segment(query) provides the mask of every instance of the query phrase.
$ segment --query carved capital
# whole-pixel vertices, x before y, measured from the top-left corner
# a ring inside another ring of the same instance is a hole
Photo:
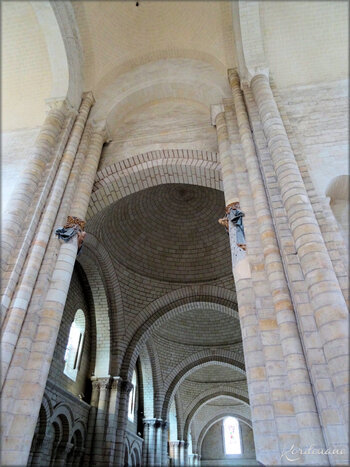
[[[133,387],[133,384],[127,380],[120,380],[120,387],[122,391],[128,394],[129,394]]]
[[[211,112],[211,124],[214,126],[216,126],[216,119],[219,114],[224,112],[224,108],[223,104],[214,104],[210,106]]]
[[[46,112],[48,113],[52,110],[58,110],[66,114],[71,113],[75,115],[78,113],[68,101],[65,97],[57,97],[59,98],[54,97],[56,98],[51,98],[45,99],[45,104],[47,108]]]
[[[94,105],[95,103],[96,102],[92,91],[87,91],[89,92],[84,92],[82,95],[82,100],[89,100],[91,103],[91,105]]]
[[[110,389],[111,385],[111,379],[108,375],[108,377],[92,377],[91,379],[93,387],[93,388],[97,390],[97,389],[101,390],[102,389]]]
[[[100,134],[102,136],[105,143],[108,143],[112,141],[106,120],[101,120],[97,121],[93,118],[90,122],[93,130],[93,132]]]
[[[250,87],[251,82],[255,76],[264,75],[269,81],[269,68],[265,66],[261,65],[261,66],[252,67],[248,68],[246,74],[241,79],[241,86],[242,86],[246,85]]]
[[[236,68],[233,68],[228,70],[228,76],[229,82],[232,88],[235,85],[240,85],[240,77]]]
[[[147,418],[143,419],[143,424],[147,426],[156,426],[156,425],[158,421],[158,419],[152,418],[148,418],[146,419]]]
[[[111,378],[111,388],[112,390],[116,390],[121,386],[122,378],[120,376],[116,376]]]

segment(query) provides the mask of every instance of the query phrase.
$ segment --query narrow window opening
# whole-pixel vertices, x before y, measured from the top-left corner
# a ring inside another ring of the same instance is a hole
[[[128,409],[128,418],[130,421],[134,421],[135,413],[136,394],[137,390],[137,377],[136,372],[134,369],[132,380],[133,387],[131,390],[129,394]]]
[[[68,377],[74,381],[76,381],[78,371],[79,371],[82,355],[82,351],[84,342],[85,324],[85,319],[84,312],[80,309],[76,312],[74,320],[71,326],[69,334],[68,341],[65,353],[64,358],[65,363],[64,372]]]
[[[233,417],[226,417],[223,423],[224,433],[224,437],[225,455],[232,455],[234,454],[238,455],[242,453],[241,444],[240,434],[239,429],[239,424],[237,419]]]

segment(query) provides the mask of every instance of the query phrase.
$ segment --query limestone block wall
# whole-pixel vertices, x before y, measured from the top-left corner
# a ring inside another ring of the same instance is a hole
[[[215,151],[217,146],[215,130],[210,124],[208,109],[194,102],[175,100],[157,101],[137,109],[129,114],[120,122],[116,126],[112,133],[112,142],[104,148],[100,164],[101,169],[132,156],[152,150],[177,149],[193,149],[211,151]]]
[[[208,431],[203,440],[202,446],[201,457],[202,461],[209,460],[224,460],[229,458],[233,458],[233,456],[226,456],[223,437],[223,420],[218,420]],[[234,459],[245,458],[255,458],[255,452],[252,429],[244,423],[239,422],[239,425],[241,440],[242,455],[235,455]]]
[[[75,395],[84,394],[85,397],[89,398],[90,388],[86,386],[87,380],[89,376],[91,353],[91,317],[89,311],[89,296],[84,289],[80,279],[76,267],[72,278],[62,319],[54,354],[49,374],[49,379],[57,386]],[[85,331],[82,355],[79,371],[78,370],[76,381],[74,381],[64,374],[64,356],[68,340],[70,328],[74,318],[75,314],[78,309],[83,310],[85,315]]]
[[[327,188],[332,180],[337,176],[349,174],[348,155],[348,84],[346,80],[340,80],[327,83],[297,87],[293,86],[286,89],[278,89],[281,101],[286,112],[295,135],[301,145],[303,153],[307,160],[314,185],[320,194],[325,196]]]
[[[35,140],[39,133],[40,127],[35,128],[5,132],[1,133],[1,155],[2,159],[1,176],[1,210],[3,213],[6,208],[12,192],[18,181],[30,151],[34,144]]]

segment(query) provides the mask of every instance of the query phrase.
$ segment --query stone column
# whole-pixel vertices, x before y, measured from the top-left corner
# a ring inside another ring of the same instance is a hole
[[[164,423],[162,419],[157,419],[155,426],[155,445],[154,466],[157,467],[162,467],[162,458],[163,436],[163,423]]]
[[[276,174],[279,187],[300,262],[307,286],[309,295],[314,311],[315,318],[323,343],[323,347],[339,403],[343,410],[345,420],[348,421],[349,390],[348,377],[348,339],[349,335],[348,310],[340,287],[308,196],[277,106],[272,93],[268,79],[265,75],[256,75],[250,83],[257,106]]]
[[[301,448],[307,448],[310,444],[310,438],[317,449],[325,449],[325,444],[315,402],[312,388],[296,321],[292,302],[285,274],[274,227],[257,157],[254,143],[237,73],[230,69],[229,77],[234,99],[234,103],[241,142],[244,152],[246,165],[253,198],[255,211],[258,221],[258,227],[261,240],[264,250],[265,267],[269,280],[280,337],[283,354],[286,363],[292,396],[292,400],[300,434]],[[308,457],[308,462],[320,464],[328,463],[327,456],[315,455]],[[291,408],[289,403],[281,402],[279,406],[279,416],[290,415]]]
[[[89,112],[93,103],[93,99],[91,93],[84,97],[76,120],[57,172],[55,181],[45,207],[44,212],[41,217],[40,224],[33,242],[18,284],[10,307],[8,316],[4,323],[2,331],[1,348],[2,359],[1,376],[2,383],[6,376],[13,354],[31,298],[34,287],[37,280],[40,269],[52,231],[61,200],[63,196],[79,145]],[[10,300],[15,287],[7,287],[6,292],[6,299]],[[11,281],[14,284],[18,281]],[[16,278],[19,274],[17,270]]]
[[[271,397],[269,377],[266,362],[266,348],[263,344],[260,332],[260,320],[257,313],[256,304],[258,300],[252,283],[250,266],[245,251],[241,251],[237,257],[235,253],[237,248],[234,230],[230,227],[230,242],[233,268],[241,327],[250,401],[252,408],[252,419],[255,429],[255,438],[256,448],[260,461],[268,465],[275,462],[280,456],[280,452],[278,432],[274,416],[274,409]],[[234,166],[226,124],[223,106],[212,106],[212,123],[216,125],[219,149],[220,160],[222,171],[225,200],[227,206],[233,202],[238,202],[237,185]],[[260,428],[263,434],[259,437],[257,434]],[[247,231],[247,241],[252,233]]]
[[[212,106],[212,121],[216,126],[219,150],[221,167],[223,182],[225,201],[227,207],[231,205],[239,202],[236,185],[234,168],[230,144],[226,124],[223,105],[218,106]],[[245,251],[237,246],[236,237],[236,229],[232,227],[231,221],[229,224],[229,233],[233,274],[236,280],[251,278],[250,266]]]
[[[125,445],[125,441],[127,421],[128,407],[129,396],[130,392],[133,387],[132,383],[126,380],[121,380],[120,385],[119,405],[117,426],[116,443],[114,465],[123,465],[124,459]]]
[[[2,256],[1,261],[2,267],[2,271],[5,272],[8,258],[15,247],[17,240],[22,228],[31,202],[39,184],[42,180],[47,165],[50,161],[53,151],[65,122],[66,117],[69,113],[69,109],[64,101],[57,101],[57,105],[53,106],[48,114],[37,138],[29,159],[27,166],[21,176],[20,182],[16,187],[8,205],[9,207],[3,216],[3,220],[1,240],[1,248]]]
[[[99,389],[99,395],[96,416],[95,426],[94,430],[92,452],[90,457],[96,465],[104,463],[105,451],[106,428],[106,424],[108,411],[108,405],[111,386],[111,380],[109,376],[104,378],[99,378],[95,380],[98,385]]]
[[[185,442],[183,440],[179,440],[179,446],[178,444],[179,454],[179,464],[180,466],[184,466],[185,464]]]
[[[162,461],[161,466],[163,467],[167,467],[169,462],[168,449],[168,422],[163,420],[162,425]]]
[[[3,453],[3,461],[8,465],[26,464],[45,386],[57,338],[59,328],[73,270],[77,251],[77,236],[74,236],[70,241],[61,245],[43,309],[24,377],[21,381],[17,381],[15,373],[12,380],[7,379],[6,398],[9,402],[7,412],[3,419],[3,441],[2,445]],[[72,216],[84,218],[88,207],[89,199],[100,157],[102,148],[106,135],[104,127],[96,127],[92,135],[89,149],[71,211]],[[18,396],[14,396],[12,381],[14,381]]]
[[[189,443],[186,441],[184,441],[184,464],[186,467],[189,463],[189,451],[188,453]]]
[[[170,457],[172,460],[171,465],[177,467],[180,465],[179,460],[179,441],[171,441],[169,442],[170,452]]]
[[[107,417],[107,425],[104,448],[105,454],[105,461],[106,465],[113,465],[115,452],[115,448],[118,413],[119,401],[121,378],[119,377],[113,377],[111,380],[111,385]]]
[[[144,433],[143,456],[143,465],[146,467],[152,467],[154,466],[156,447],[156,429],[157,419],[153,418],[149,418],[147,419],[143,419],[144,429]]]
[[[84,463],[85,465],[89,464],[92,457],[92,444],[94,436],[98,404],[99,399],[100,385],[98,378],[92,376],[92,390],[89,415],[88,422],[87,437],[85,445],[85,452]]]

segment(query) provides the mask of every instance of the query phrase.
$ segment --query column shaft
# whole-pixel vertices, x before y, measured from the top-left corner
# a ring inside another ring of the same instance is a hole
[[[85,445],[84,465],[89,464],[92,459],[92,446],[95,430],[96,419],[97,413],[98,404],[99,400],[100,384],[97,378],[92,378],[92,388],[91,401],[90,403],[91,407],[89,413],[87,433],[87,437]]]
[[[124,459],[124,454],[126,430],[127,422],[128,406],[129,396],[130,392],[133,387],[132,383],[126,380],[122,381],[121,380],[118,417],[116,439],[115,457],[114,461],[115,465],[123,465]]]
[[[323,341],[323,348],[329,366],[339,403],[343,407],[346,420],[348,419],[349,390],[348,377],[348,310],[324,242],[291,147],[267,78],[261,74],[254,77],[251,83],[253,93],[257,106],[276,174],[284,206],[286,210],[291,230],[302,269],[308,288],[309,297],[313,307],[315,319]]]
[[[77,250],[77,237],[75,236],[68,242],[61,245],[44,306],[39,325],[37,329],[35,340],[26,370],[24,379],[20,382],[16,381],[19,397],[15,399],[12,410],[6,418],[6,429],[4,434],[3,451],[3,457],[8,465],[25,464],[29,454],[30,444],[33,434],[54,350],[75,261]],[[91,191],[105,136],[104,129],[96,129],[92,136],[92,140],[79,184],[85,183],[84,189],[78,187],[75,203],[76,208],[81,218],[85,216],[88,206],[89,199],[88,190]],[[8,399],[13,399],[11,390],[7,392]],[[16,420],[22,420],[20,434],[18,429],[19,425]],[[84,191],[84,196],[80,199],[80,194]],[[73,211],[71,215],[76,215]]]
[[[9,207],[3,218],[2,237],[1,241],[2,245],[2,257],[1,262],[3,271],[5,271],[8,258],[15,247],[18,236],[22,228],[31,202],[43,175],[64,124],[68,109],[64,104],[59,108],[52,108],[48,114],[37,138],[28,163],[15,190],[8,205]]]
[[[1,377],[3,382],[6,376],[26,313],[29,305],[32,294],[46,250],[60,204],[74,161],[85,125],[92,103],[92,98],[89,96],[84,98],[82,104],[60,164],[54,184],[41,219],[40,224],[33,243],[13,299],[8,317],[4,324],[1,344],[2,360]]]
[[[311,438],[318,448],[324,448],[325,446],[309,375],[301,343],[292,303],[285,275],[270,211],[253,141],[249,122],[240,86],[239,79],[236,73],[230,72],[229,77],[232,90],[240,137],[244,152],[246,165],[253,198],[255,211],[258,221],[259,232],[264,251],[265,266],[269,281],[279,330],[282,349],[287,366],[288,377],[290,381],[293,405],[301,437],[301,447],[308,447]],[[328,460],[323,456],[308,456],[308,462],[315,462],[320,465]],[[281,415],[289,415],[290,411],[288,404],[280,404],[279,410]],[[308,419],[307,426],[304,420]]]
[[[97,408],[95,428],[94,430],[93,445],[92,449],[91,458],[96,465],[103,464],[105,457],[105,443],[106,425],[108,414],[108,407],[111,385],[111,381],[109,377],[104,378],[99,378],[97,379],[99,387],[99,396]]]
[[[274,419],[274,413],[268,376],[266,370],[266,364],[265,351],[259,331],[260,326],[256,306],[256,295],[252,283],[249,263],[244,252],[244,268],[242,275],[240,270],[233,266],[233,275],[234,275],[243,341],[249,396],[253,411],[252,416],[253,425],[257,428],[254,432],[258,433],[260,425],[264,435],[255,437],[256,448],[260,461],[267,464],[273,463],[280,456],[279,440],[277,434],[277,429]],[[224,112],[217,114],[216,123],[219,146],[220,161],[223,172],[223,183],[227,173],[230,174],[230,183],[224,183],[224,190],[228,186],[230,195],[225,195],[225,200],[232,199],[238,200],[237,185],[231,149],[229,159],[224,152],[222,159],[221,154],[222,148],[230,147]],[[235,236],[232,240],[230,228],[230,247],[235,241]],[[222,145],[222,139],[227,139],[227,145]],[[248,230],[247,235],[247,242],[251,234]],[[233,256],[233,265],[236,260]]]
[[[104,450],[105,450],[105,461],[106,465],[113,465],[114,461],[117,424],[119,404],[120,387],[121,379],[120,377],[113,377],[111,385],[107,417],[107,425]]]

